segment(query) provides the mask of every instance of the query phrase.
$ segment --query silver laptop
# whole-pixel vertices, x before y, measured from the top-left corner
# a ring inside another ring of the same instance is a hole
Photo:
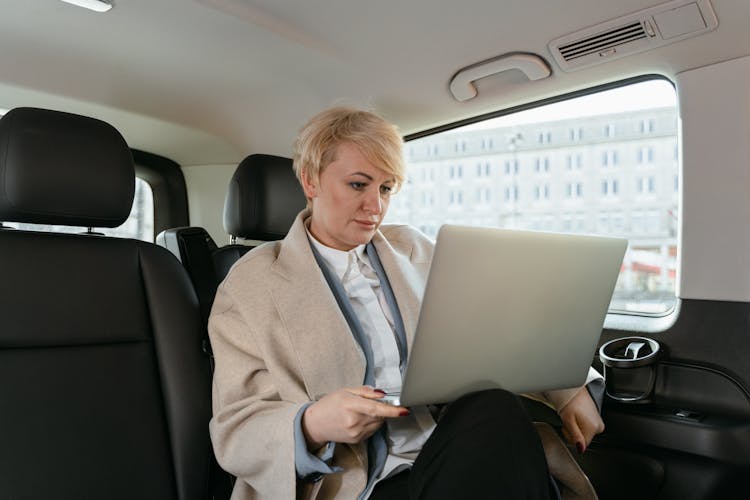
[[[517,393],[544,391],[579,386],[584,383],[596,348],[627,245],[627,239],[513,230],[443,225],[439,232],[413,344],[410,351],[401,393],[390,398],[392,403],[407,406],[448,402],[470,392],[499,387]]]

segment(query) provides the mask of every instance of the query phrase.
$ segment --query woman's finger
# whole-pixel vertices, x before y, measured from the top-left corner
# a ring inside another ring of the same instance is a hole
[[[403,407],[390,405],[388,404],[370,400],[362,399],[358,405],[358,410],[363,414],[375,419],[394,418],[405,416],[409,414],[409,410]]]
[[[563,433],[570,443],[575,445],[580,454],[584,452],[587,446],[587,441],[583,433],[579,427],[576,418],[565,418],[563,421]]]
[[[352,395],[357,396],[362,399],[351,401],[354,405],[351,409],[358,412],[373,418],[395,418],[405,416],[409,414],[409,410],[403,407],[382,403],[374,400],[382,398],[386,393],[379,389],[375,389],[369,386],[363,386],[356,388],[351,388],[346,390]]]
[[[368,399],[377,399],[381,398],[386,395],[386,392],[380,389],[374,388],[370,386],[362,386],[360,387],[345,389],[350,393],[357,396]]]

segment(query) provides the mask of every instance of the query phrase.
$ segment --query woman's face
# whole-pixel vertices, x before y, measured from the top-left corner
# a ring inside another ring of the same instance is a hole
[[[307,197],[312,199],[312,213],[310,225],[310,231],[317,240],[327,246],[346,251],[370,241],[386,213],[395,181],[393,177],[368,161],[355,145],[348,143],[341,143],[337,148],[334,161],[324,167],[317,180],[303,176],[303,188]]]

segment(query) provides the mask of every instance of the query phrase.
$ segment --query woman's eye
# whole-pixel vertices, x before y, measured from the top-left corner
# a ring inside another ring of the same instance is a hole
[[[384,194],[390,194],[393,189],[392,186],[381,186],[381,193]]]
[[[363,190],[366,185],[365,183],[361,182],[350,182],[350,186],[355,189],[358,190]]]

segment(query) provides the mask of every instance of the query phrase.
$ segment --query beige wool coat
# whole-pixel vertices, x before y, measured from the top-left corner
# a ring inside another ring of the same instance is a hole
[[[232,500],[313,498],[326,499],[354,499],[366,486],[367,451],[365,442],[355,445],[337,444],[333,463],[343,468],[344,472],[328,475],[318,483],[296,482],[293,420],[303,405],[339,388],[362,386],[365,374],[365,358],[351,332],[312,254],[304,223],[310,212],[304,211],[299,214],[286,238],[281,241],[264,244],[248,253],[236,263],[218,290],[209,322],[209,332],[216,363],[213,386],[213,417],[210,424],[210,432],[217,459],[223,468],[237,477]],[[410,349],[434,244],[413,228],[400,226],[382,226],[372,240],[391,285],[402,316]],[[572,398],[579,388],[552,392],[540,397],[559,409]]]

